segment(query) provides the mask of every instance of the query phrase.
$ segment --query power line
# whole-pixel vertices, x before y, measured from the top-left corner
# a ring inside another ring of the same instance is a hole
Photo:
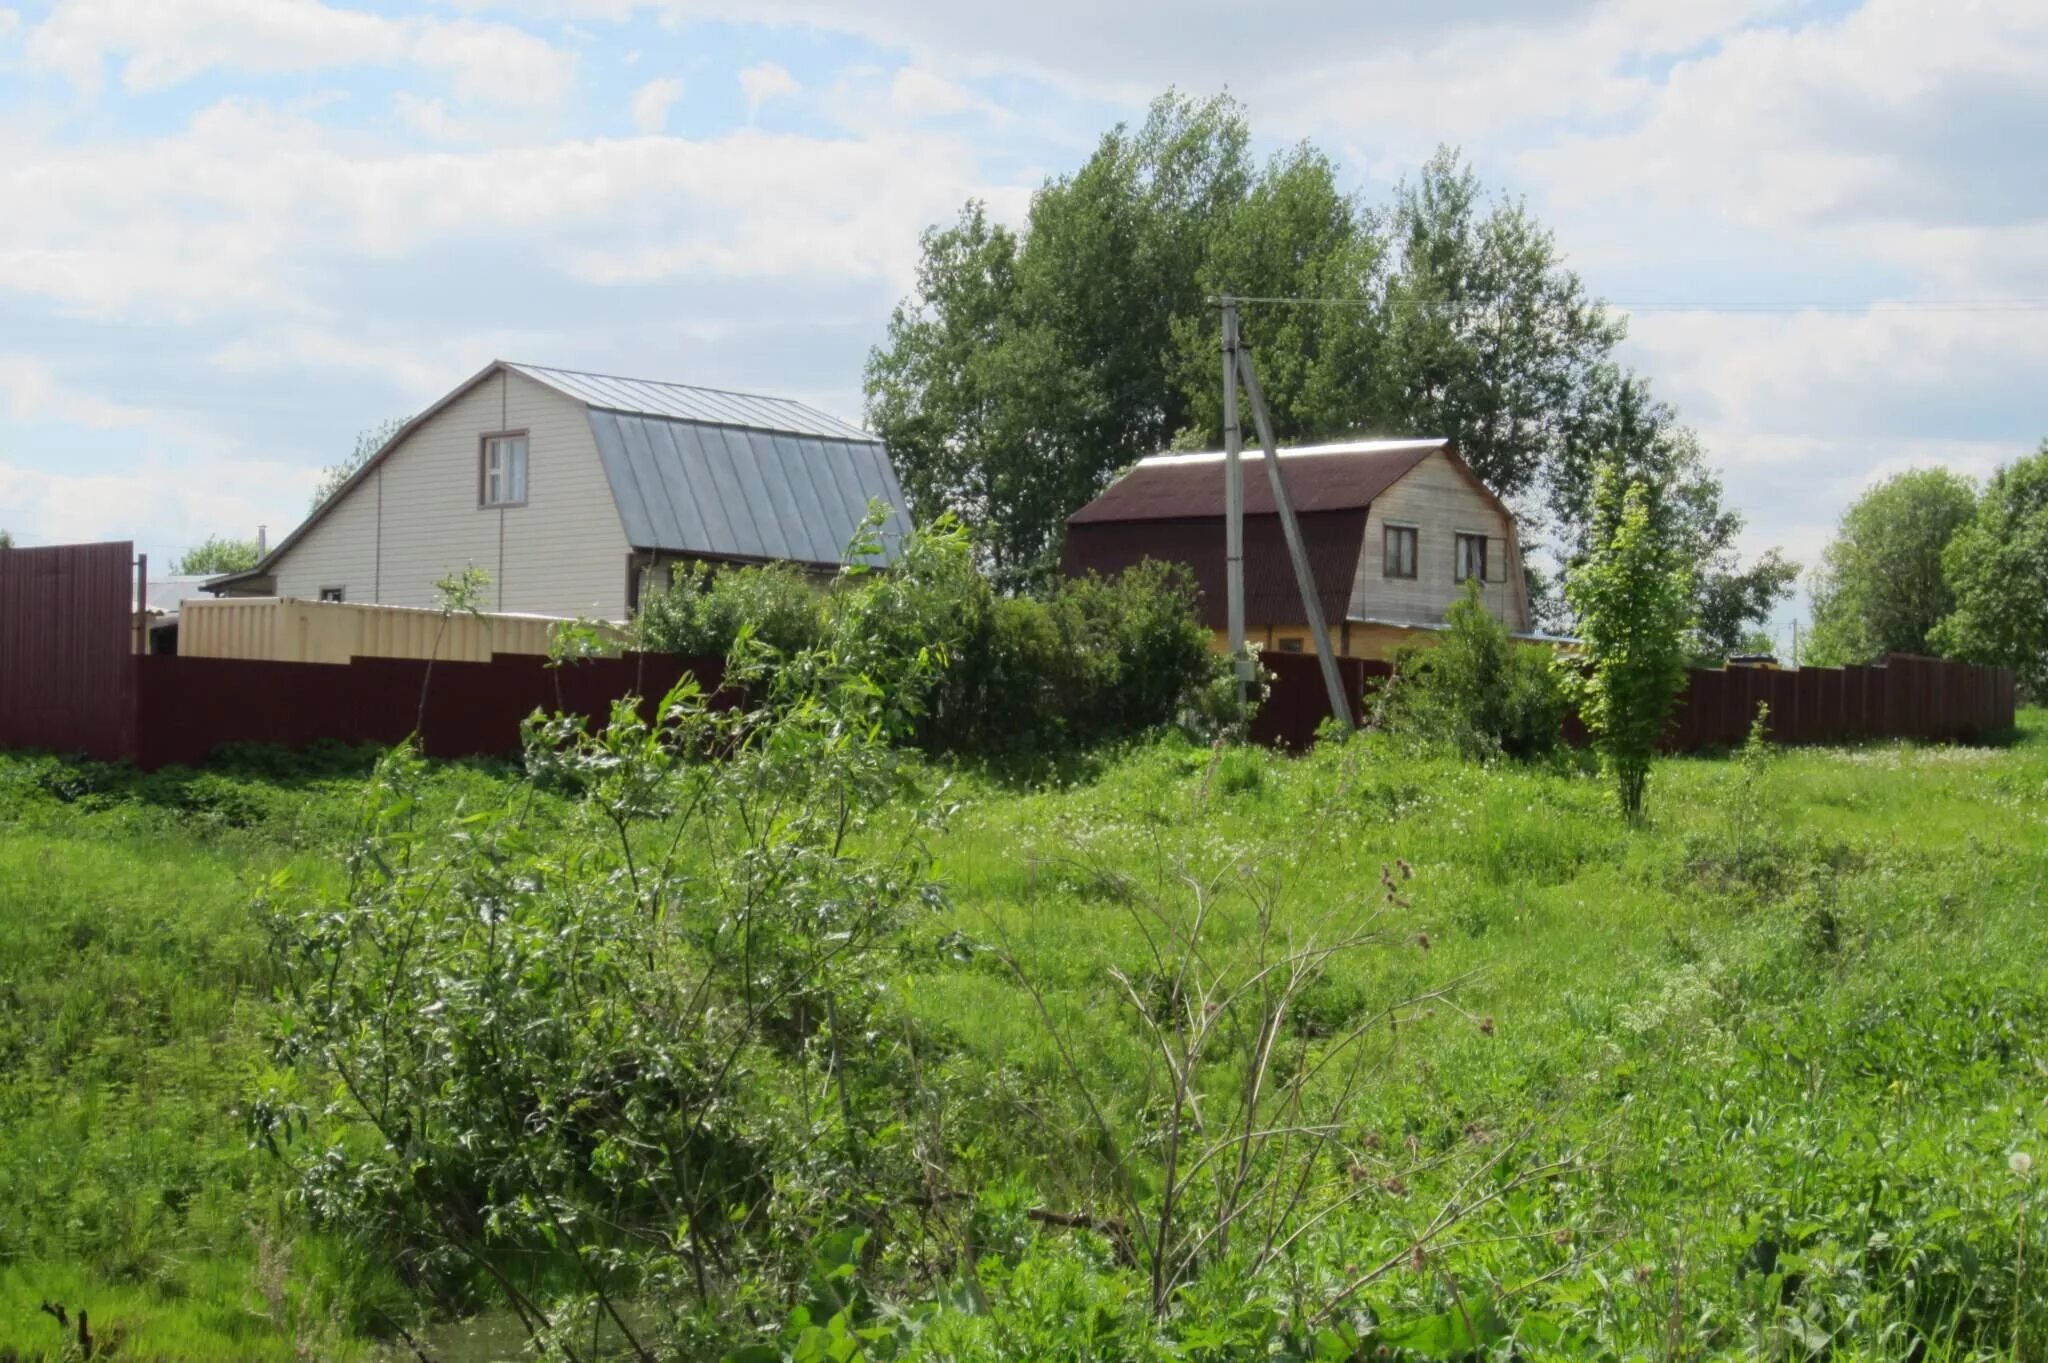
[[[1996,299],[1907,299],[1852,302],[1819,300],[1796,302],[1711,304],[1705,303],[1592,300],[1595,306],[1632,313],[1717,313],[1789,315],[1803,313],[1843,314],[1898,313],[2021,313],[2048,312],[2048,297]],[[1382,300],[1374,298],[1290,296],[1229,296],[1238,304],[1318,306],[1323,307],[1377,307]],[[1449,308],[1459,305],[1446,300],[1433,300],[1433,306]],[[1220,306],[1223,296],[1209,296],[1205,302]]]

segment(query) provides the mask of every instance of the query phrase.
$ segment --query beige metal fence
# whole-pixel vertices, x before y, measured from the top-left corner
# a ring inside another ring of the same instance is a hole
[[[293,598],[227,598],[184,602],[179,611],[178,656],[347,664],[353,656],[486,661],[494,654],[547,654],[557,618],[531,615],[444,613],[437,610],[354,603],[316,602]]]

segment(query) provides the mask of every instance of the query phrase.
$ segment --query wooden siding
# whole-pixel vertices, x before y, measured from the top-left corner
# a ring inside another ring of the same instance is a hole
[[[275,564],[275,595],[317,600],[325,588],[345,587],[347,602],[436,606],[435,580],[474,564],[493,579],[483,604],[497,611],[620,619],[625,615],[626,539],[582,404],[524,376],[502,370],[491,374],[421,424]],[[479,507],[479,441],[488,432],[528,432],[527,502],[519,507]]]
[[[1373,500],[1348,610],[1353,619],[1415,624],[1440,624],[1464,587],[1455,579],[1457,534],[1480,533],[1488,537],[1489,572],[1498,579],[1483,583],[1483,597],[1489,608],[1515,632],[1530,629],[1518,551],[1509,519],[1447,455],[1436,451]],[[1411,580],[1384,576],[1384,529],[1390,522],[1418,528],[1417,576]]]

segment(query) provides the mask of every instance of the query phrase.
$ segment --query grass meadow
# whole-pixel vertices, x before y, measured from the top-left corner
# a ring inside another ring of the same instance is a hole
[[[933,846],[944,895],[902,945],[893,1016],[915,1036],[958,1178],[1080,1214],[1107,1205],[1103,1130],[1141,1129],[1155,1039],[1134,1022],[1132,998],[1155,986],[1160,907],[1210,903],[1210,950],[1352,930],[1363,938],[1305,992],[1293,1024],[1312,1037],[1370,1021],[1372,1061],[1344,1116],[1356,1195],[1320,1250],[1335,1276],[1389,1263],[1358,1294],[1412,1356],[1682,1358],[2027,1359],[2048,1348],[2048,713],[2028,711],[2013,742],[1991,747],[1876,746],[1675,759],[1655,769],[1647,827],[1621,825],[1608,786],[1578,768],[1465,765],[1358,742],[1296,758],[1161,739],[1114,752],[1064,783],[1027,788],[969,770],[923,769],[957,806]],[[334,876],[369,759],[339,751],[292,762],[246,753],[207,772],[135,773],[0,755],[0,1359],[58,1358],[75,1345],[42,1303],[89,1307],[96,1346],[121,1358],[186,1362],[409,1357],[386,1328],[405,1310],[397,1284],[304,1227],[276,1160],[251,1141],[243,1109],[268,1078],[272,967],[250,907],[282,871],[303,884]],[[1556,1177],[1491,1201],[1408,1253],[1475,1161],[1510,1144],[1556,1156]],[[434,1358],[512,1357],[518,1342],[483,1325],[441,1324],[420,1337]],[[431,777],[436,803],[500,797],[510,770],[451,764]],[[1086,1288],[1112,1309],[1130,1285],[1112,1263]],[[1177,1356],[1211,1357],[1184,1335]]]

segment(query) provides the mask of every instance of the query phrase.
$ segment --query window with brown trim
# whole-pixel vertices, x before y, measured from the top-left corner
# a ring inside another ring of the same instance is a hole
[[[1418,527],[1388,524],[1385,528],[1384,553],[1384,577],[1412,579],[1417,577],[1419,534]]]
[[[1461,583],[1469,579],[1487,580],[1488,538],[1482,534],[1456,533],[1456,559],[1455,580]]]
[[[525,505],[527,497],[528,440],[524,431],[482,436],[480,452],[479,505],[487,508]]]

